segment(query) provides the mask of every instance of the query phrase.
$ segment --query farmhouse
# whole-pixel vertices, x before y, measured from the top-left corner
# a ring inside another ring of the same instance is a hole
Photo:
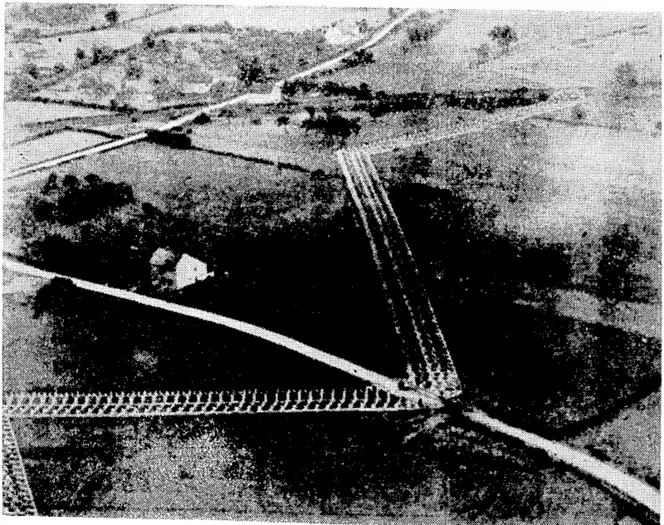
[[[154,287],[160,290],[179,290],[185,287],[213,276],[214,272],[208,272],[207,264],[187,254],[182,254],[179,258],[170,250],[164,248],[160,248],[155,251],[150,260],[151,270],[151,281]]]

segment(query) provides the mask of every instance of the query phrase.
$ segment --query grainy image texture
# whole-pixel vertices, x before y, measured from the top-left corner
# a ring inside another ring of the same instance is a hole
[[[329,523],[651,524],[660,521],[661,248],[661,14],[637,13],[374,8],[40,3],[6,3],[3,204],[3,514],[131,518],[201,518]]]

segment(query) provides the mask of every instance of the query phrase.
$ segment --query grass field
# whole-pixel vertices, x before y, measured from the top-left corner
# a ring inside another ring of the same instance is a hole
[[[30,43],[23,42],[11,43],[6,52],[6,60],[12,70],[19,71],[24,63],[31,62],[39,68],[52,68],[59,63],[73,70],[63,79],[56,79],[39,92],[41,96],[56,100],[126,105],[141,109],[153,109],[165,103],[197,100],[203,96],[224,97],[240,89],[237,78],[238,59],[258,56],[269,79],[282,78],[334,54],[338,43],[324,32],[334,23],[340,21],[355,27],[355,22],[366,19],[368,31],[383,24],[389,18],[387,10],[299,7],[181,6],[174,9],[121,26],[80,34],[73,34],[41,39]],[[130,50],[127,55],[117,56],[109,63],[80,68],[74,57],[78,47],[90,58],[92,48],[101,46],[116,50]],[[216,26],[224,22],[231,22],[225,30],[196,34],[180,29],[192,24]],[[159,35],[154,50],[138,44],[152,30],[171,31],[168,35]]]
[[[319,168],[329,172],[336,172],[338,167],[332,151],[324,151],[316,142],[314,137],[307,136],[299,126],[304,115],[290,115],[291,122],[286,126],[278,126],[276,122],[278,115],[256,113],[252,111],[245,117],[240,116],[231,119],[219,118],[208,124],[193,127],[192,141],[195,146],[208,149],[258,157],[277,162],[293,163],[313,170]],[[255,123],[257,118],[259,123]]]
[[[6,173],[37,162],[60,156],[73,151],[102,143],[109,140],[98,135],[69,131],[62,131],[57,133],[18,144],[5,149],[4,168]]]
[[[60,385],[52,369],[48,344],[49,325],[47,319],[35,319],[32,307],[32,301],[35,291],[42,285],[41,281],[28,278],[5,270],[3,274],[3,348],[2,352],[3,376],[3,390],[28,391],[35,388],[46,388]]]
[[[132,19],[145,17],[166,9],[167,5],[145,4],[119,4],[115,5],[107,4],[64,4],[54,5],[42,4],[24,5],[17,3],[9,3],[6,13],[6,31],[11,34],[16,34],[27,28],[37,29],[44,34],[72,31],[86,31],[93,27],[105,27],[109,23],[105,16],[113,7],[118,13],[118,21],[122,24]]]
[[[256,27],[268,30],[289,31],[302,31],[322,28],[340,20],[360,21],[365,18],[370,26],[380,25],[388,20],[388,9],[372,8],[352,8],[312,6],[216,6],[193,5],[182,6],[171,12],[158,15],[129,24],[131,28],[147,31],[192,24],[212,26],[226,22],[238,28]]]
[[[100,110],[54,104],[20,101],[6,101],[4,105],[4,112],[3,121],[4,127],[3,138],[5,147],[21,141],[31,136],[32,133],[27,126],[54,120],[103,115],[107,116],[108,112]]]
[[[510,203],[505,192],[498,188],[481,195],[500,207],[499,226],[551,241],[577,241],[584,232],[595,236],[610,224],[628,222],[651,235],[656,235],[660,207],[661,175],[661,154],[657,145],[661,135],[627,130],[621,131],[592,126],[578,126],[535,120],[429,145],[424,151],[432,158],[434,171],[441,174],[429,180],[430,184],[446,186],[444,165],[459,155],[469,155],[475,163],[491,165],[493,175],[503,181],[518,185],[518,199]]]
[[[210,185],[217,189],[232,192],[241,192],[296,183],[303,178],[302,174],[254,163],[231,159],[208,153],[188,150],[176,150],[147,143],[141,143],[99,155],[87,157],[59,167],[53,171],[62,175],[71,173],[83,176],[89,173],[96,173],[111,181],[123,181],[132,185],[139,200],[158,201],[163,194],[181,189],[188,185]]]
[[[624,409],[612,420],[584,432],[570,442],[579,447],[584,447],[597,456],[619,465],[624,469],[650,482],[659,482],[661,475],[660,452],[661,418],[661,391],[657,391],[635,404]]]
[[[357,85],[365,81],[374,89],[393,91],[492,89],[496,87],[577,87],[582,86],[605,87],[611,82],[617,64],[630,62],[636,69],[639,82],[661,82],[661,68],[658,50],[661,46],[661,20],[655,15],[632,13],[589,13],[573,14],[561,12],[452,10],[436,13],[432,19],[441,21],[441,27],[437,34],[423,45],[403,51],[403,47],[407,42],[407,26],[374,48],[375,63],[338,72],[328,78],[338,82]],[[504,55],[487,35],[494,25],[507,23],[515,29],[518,39]],[[489,58],[485,63],[479,64],[477,49],[483,44],[489,45]]]

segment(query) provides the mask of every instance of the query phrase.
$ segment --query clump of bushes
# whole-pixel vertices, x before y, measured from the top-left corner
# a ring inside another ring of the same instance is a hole
[[[77,177],[70,175],[65,176],[60,184],[56,175],[51,174],[40,194],[31,198],[29,204],[34,220],[40,222],[55,222],[66,225],[70,225],[85,220],[93,219],[113,210],[135,202],[132,187],[124,182],[115,183],[103,180],[95,174],[89,174],[81,182]]]
[[[162,145],[177,149],[189,149],[193,145],[190,137],[183,133],[154,130],[147,130],[147,140],[153,143]]]
[[[354,52],[351,56],[344,58],[341,62],[344,67],[354,67],[375,62],[375,60],[372,52],[364,49],[361,49]]]
[[[409,41],[411,45],[417,46],[426,43],[429,39],[435,35],[436,31],[435,25],[425,22],[423,22],[416,25],[409,27],[407,32]]]
[[[329,147],[333,146],[337,140],[343,145],[349,137],[353,134],[357,135],[362,127],[359,123],[359,118],[347,118],[341,115],[333,107],[326,107],[323,115],[315,116],[312,112],[310,117],[303,120],[302,127],[307,131],[316,131],[321,137],[323,144]]]
[[[632,63],[625,62],[618,65],[615,70],[614,77],[614,82],[617,88],[628,89],[636,87],[638,84],[638,78],[636,69]]]
[[[200,113],[193,119],[193,123],[196,124],[202,125],[211,122],[211,118],[207,113],[203,112],[201,113]]]
[[[497,43],[505,52],[509,52],[509,46],[517,41],[518,39],[516,32],[511,26],[507,25],[501,26],[495,26],[489,33],[489,37]]]

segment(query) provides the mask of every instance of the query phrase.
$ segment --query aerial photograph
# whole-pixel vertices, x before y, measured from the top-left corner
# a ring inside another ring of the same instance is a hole
[[[528,10],[495,4],[490,10],[440,2],[293,3],[276,5],[266,1],[236,4],[5,2],[2,205],[2,514],[8,516],[215,520],[346,524],[653,525],[660,522],[662,335],[662,9],[623,2],[621,10],[531,4]]]

